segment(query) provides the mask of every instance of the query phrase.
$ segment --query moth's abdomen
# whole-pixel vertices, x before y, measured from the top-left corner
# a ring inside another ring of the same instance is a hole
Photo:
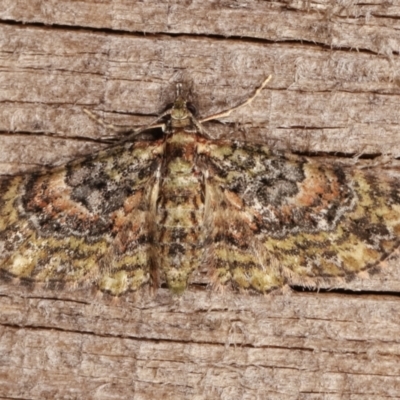
[[[181,293],[186,288],[188,278],[191,272],[199,266],[202,250],[202,241],[204,215],[203,176],[197,169],[195,162],[196,143],[193,134],[186,133],[182,130],[172,135],[167,142],[166,151],[166,157],[160,184],[160,193],[157,204],[155,239],[155,264],[160,270],[162,280],[166,280],[169,288],[176,293]]]

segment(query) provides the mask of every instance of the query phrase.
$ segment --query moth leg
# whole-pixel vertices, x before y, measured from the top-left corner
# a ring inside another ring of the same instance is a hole
[[[200,134],[211,140],[216,140],[217,138],[215,137],[206,129],[202,125],[194,116],[191,116],[191,120]]]
[[[262,86],[258,87],[252,96],[242,103],[236,106],[231,108],[228,110],[223,111],[204,118],[199,121],[201,123],[219,118],[222,118],[230,115],[232,112],[237,110],[251,103],[260,93],[263,89],[268,83],[272,77],[272,75],[269,75],[264,81],[261,85]]]
[[[111,130],[116,133],[121,133],[121,130],[117,128],[112,124],[108,124],[101,118],[96,115],[87,109],[85,108],[82,110],[93,120],[105,128],[109,130]]]
[[[129,141],[131,141],[134,137],[147,130],[157,128],[161,128],[164,132],[166,127],[165,123],[157,124],[156,123],[159,119],[168,114],[170,112],[164,113],[148,125],[145,126],[137,129],[138,130],[129,130],[124,132],[129,133],[129,135],[121,139],[118,143],[123,143]]]
[[[143,127],[136,129],[131,128],[129,129],[120,129],[116,128],[113,124],[107,124],[104,120],[100,118],[90,111],[84,108],[84,112],[93,120],[97,123],[104,127],[104,128],[109,129],[116,133],[120,135],[127,135],[119,140],[117,139],[118,144],[131,141],[134,137],[143,132],[150,129],[159,128],[165,130],[165,123],[157,124],[160,119],[171,113],[171,109],[166,111],[160,115],[154,120],[149,124]],[[110,139],[115,139],[113,137]]]

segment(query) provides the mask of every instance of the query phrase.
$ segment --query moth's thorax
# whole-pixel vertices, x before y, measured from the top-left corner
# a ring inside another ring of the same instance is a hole
[[[183,128],[191,125],[192,121],[191,120],[191,112],[187,109],[186,100],[180,97],[178,97],[175,101],[171,111],[170,118],[171,116],[170,124],[172,129],[175,128]]]

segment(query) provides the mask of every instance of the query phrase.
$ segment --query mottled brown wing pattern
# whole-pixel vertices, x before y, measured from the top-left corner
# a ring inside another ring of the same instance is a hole
[[[163,151],[162,142],[139,142],[116,146],[65,166],[23,176],[18,176],[0,181],[0,271],[3,278],[19,278],[26,282],[41,282],[50,287],[67,285],[78,286],[94,283],[102,290],[115,294],[136,289],[150,280],[151,250],[150,242],[154,209],[150,209],[150,198],[156,184],[156,173],[160,165],[160,155]]]
[[[214,287],[228,287],[265,293],[289,284],[307,285],[329,280],[347,279],[362,271],[373,269],[400,246],[400,179],[381,172],[378,179],[372,170],[355,168],[274,151],[265,146],[235,141],[211,140],[187,107],[186,101],[179,91],[173,107],[159,117],[168,117],[167,122],[151,126],[163,126],[164,136],[161,140],[127,143],[146,128],[137,130],[121,144],[65,166],[25,176],[17,176],[0,182],[0,274],[4,279],[18,278],[25,282],[41,282],[50,287],[63,285],[78,286],[93,283],[101,290],[116,295],[135,290],[150,282],[155,288],[165,283],[172,292],[179,294],[185,290],[195,271],[207,271]],[[265,80],[252,97],[242,104],[249,104],[268,82],[270,77]],[[206,121],[229,114],[238,107],[200,121]]]
[[[213,268],[215,283],[222,285],[228,283],[235,287],[267,292],[288,283],[306,285],[323,280],[352,277],[357,273],[376,266],[400,245],[400,180],[381,173],[378,179],[371,171],[344,167],[338,164],[324,163],[287,153],[272,152],[268,147],[234,141],[204,142],[199,149],[208,170],[207,190],[209,194],[208,207],[211,230],[210,249],[207,262]]]

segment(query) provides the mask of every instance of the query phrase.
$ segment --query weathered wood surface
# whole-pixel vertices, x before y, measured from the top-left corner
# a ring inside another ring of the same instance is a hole
[[[2,174],[30,171],[42,165],[60,164],[105,146],[97,140],[110,134],[87,117],[81,110],[87,107],[118,126],[145,125],[174,98],[175,83],[184,81],[201,115],[209,115],[245,100],[268,74],[274,74],[270,85],[254,103],[223,121],[207,124],[213,134],[266,142],[279,148],[344,156],[385,154],[391,168],[397,167],[393,159],[400,156],[400,41],[399,28],[400,5],[396,2],[286,1],[282,2],[252,1],[90,1],[0,0],[0,165]],[[343,284],[349,291],[328,293],[291,292],[265,297],[191,290],[177,300],[162,288],[156,295],[127,296],[115,304],[85,291],[56,293],[38,288],[31,293],[20,286],[0,285],[0,398],[49,399],[152,399],[156,398],[191,399],[400,399],[399,339],[400,283],[399,262],[393,259],[380,275]]]

